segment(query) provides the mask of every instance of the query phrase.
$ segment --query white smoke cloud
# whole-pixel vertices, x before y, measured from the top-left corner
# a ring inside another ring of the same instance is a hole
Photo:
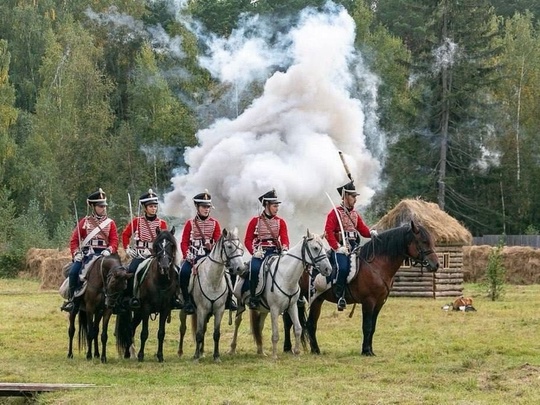
[[[272,65],[287,63],[285,71],[276,71],[266,81],[262,95],[235,119],[220,119],[197,133],[198,145],[187,150],[184,157],[189,169],[179,172],[172,180],[173,190],[166,195],[161,209],[167,215],[176,216],[182,221],[194,215],[193,196],[207,188],[211,194],[215,210],[213,214],[225,228],[236,226],[243,232],[249,219],[261,211],[257,198],[268,190],[275,188],[282,203],[279,214],[287,220],[292,244],[296,243],[309,227],[312,232],[322,233],[326,215],[332,207],[325,193],[329,193],[336,205],[340,200],[336,188],[348,181],[337,151],[343,151],[359,192],[358,205],[363,206],[370,202],[380,174],[380,163],[366,147],[366,120],[365,111],[371,108],[351,96],[351,89],[361,83],[376,79],[362,68],[361,59],[354,49],[355,26],[352,19],[343,8],[329,3],[323,12],[305,9],[298,23],[285,33],[277,45],[252,37],[241,41],[237,35],[242,29],[232,34],[229,40],[217,39],[210,45],[212,53],[203,61],[215,76],[226,81],[247,83],[257,78]]]

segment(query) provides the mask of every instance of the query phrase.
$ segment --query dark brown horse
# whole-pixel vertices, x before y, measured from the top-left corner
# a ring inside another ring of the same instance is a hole
[[[362,303],[362,325],[363,339],[361,355],[374,356],[372,344],[378,315],[389,295],[393,282],[393,278],[403,262],[407,258],[433,272],[438,270],[439,262],[435,249],[433,239],[425,228],[411,221],[410,225],[396,228],[380,233],[378,237],[366,243],[357,253],[356,264],[359,271],[347,286],[345,296],[347,303]],[[312,353],[321,354],[316,337],[317,324],[323,302],[327,300],[336,304],[337,300],[333,287],[314,299],[310,306],[309,313],[304,332],[308,337]],[[284,348],[287,352],[291,348],[290,333],[290,319],[284,318],[285,326],[285,338]],[[305,274],[300,281],[303,294],[308,298],[309,275]],[[302,306],[301,311],[305,312]]]
[[[137,356],[138,360],[142,362],[144,359],[144,351],[149,332],[148,333],[149,319],[151,314],[159,314],[158,343],[158,349],[156,355],[159,362],[163,362],[163,344],[165,336],[165,325],[167,320],[170,316],[173,297],[177,288],[177,274],[175,266],[178,249],[176,238],[174,236],[175,229],[173,226],[172,231],[157,229],[157,236],[153,243],[153,252],[146,275],[138,288],[141,305],[139,309],[135,310],[132,325],[132,337],[134,338],[137,326],[142,322],[142,329],[140,335],[140,347]],[[126,348],[125,357],[129,357],[129,348]]]
[[[69,339],[68,358],[73,358],[73,339],[75,332],[75,317],[79,314],[79,347],[86,345],[87,349],[86,360],[92,359],[92,348],[94,348],[94,357],[100,358],[98,339],[100,323],[102,320],[101,344],[102,342],[101,362],[106,364],[107,358],[106,347],[108,339],[108,325],[113,309],[122,293],[127,286],[127,279],[131,276],[122,265],[118,254],[106,256],[101,256],[92,263],[86,274],[87,284],[84,294],[80,297],[78,307],[69,314],[69,324],[68,333]]]

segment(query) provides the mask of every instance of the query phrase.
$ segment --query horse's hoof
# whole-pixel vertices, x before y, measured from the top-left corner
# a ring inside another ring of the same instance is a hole
[[[68,359],[73,359],[73,354],[71,353],[70,352],[67,356]]]
[[[215,357],[214,360],[215,363],[220,363],[222,362],[220,357]]]
[[[107,362],[107,358],[106,357],[102,357],[101,359],[101,363],[104,364],[108,363]]]

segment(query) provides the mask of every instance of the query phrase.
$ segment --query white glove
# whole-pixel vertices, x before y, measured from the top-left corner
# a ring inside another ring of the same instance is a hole
[[[261,249],[254,251],[253,257],[259,259],[263,259],[264,257],[264,251]]]
[[[102,251],[101,255],[105,257],[110,256],[111,254],[110,250],[108,249],[106,249]]]
[[[349,254],[349,252],[348,248],[344,246],[340,246],[336,251],[336,253],[343,254],[347,254],[345,255]]]
[[[74,254],[73,259],[73,261],[76,262],[82,262],[83,258],[83,253],[79,251],[78,251]]]
[[[282,254],[280,255],[283,255],[287,254],[288,250],[287,248],[282,248],[280,253]]]
[[[195,259],[195,255],[190,251],[189,250],[186,256],[185,260],[189,261],[193,261]]]
[[[377,238],[379,235],[377,230],[375,229],[371,229],[370,232],[371,238]]]
[[[152,252],[149,250],[151,249],[145,248],[142,253],[143,256],[146,257],[147,257],[151,256]]]
[[[132,258],[136,258],[138,254],[136,249],[133,248],[129,246],[125,249],[126,254],[130,257]]]

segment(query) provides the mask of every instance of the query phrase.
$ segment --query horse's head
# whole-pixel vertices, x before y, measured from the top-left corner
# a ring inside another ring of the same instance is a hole
[[[114,307],[118,299],[126,288],[128,279],[132,277],[134,273],[129,273],[121,263],[120,258],[116,255],[112,255],[103,259],[102,265],[104,269],[108,269],[105,284],[105,305],[110,308]]]
[[[303,262],[312,266],[316,270],[324,276],[329,276],[333,270],[327,254],[327,250],[323,243],[323,239],[318,235],[311,233],[307,229],[307,234],[303,237],[302,248],[302,260]]]
[[[218,251],[221,262],[226,266],[228,270],[234,274],[240,274],[244,272],[245,266],[243,259],[244,251],[243,246],[238,236],[238,231],[236,227],[232,232],[224,228],[221,236],[214,247],[214,250]]]
[[[156,230],[157,236],[153,243],[153,252],[158,264],[161,276],[169,273],[167,272],[174,266],[178,248],[176,238],[174,237],[175,227],[173,227],[170,231],[157,228]]]
[[[408,254],[415,262],[423,267],[425,267],[430,271],[434,272],[438,270],[439,266],[439,258],[435,251],[435,246],[433,238],[427,230],[422,226],[417,224],[413,221],[411,221],[410,228],[410,232],[412,236],[411,240],[408,245]]]

